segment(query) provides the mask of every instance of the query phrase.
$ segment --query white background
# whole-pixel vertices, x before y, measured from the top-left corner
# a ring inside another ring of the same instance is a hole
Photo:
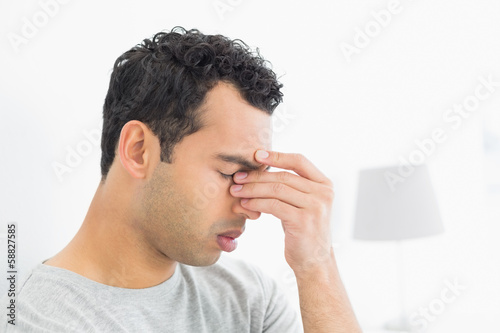
[[[336,254],[343,279],[360,322],[367,328],[380,327],[399,312],[393,243],[352,241],[351,233],[356,197],[357,175],[360,168],[397,164],[418,148],[414,141],[429,138],[434,128],[443,128],[449,137],[426,158],[439,203],[445,229],[445,234],[404,242],[403,247],[407,305],[410,313],[430,306],[446,286],[446,281],[457,281],[466,289],[429,323],[428,332],[500,332],[500,256],[499,197],[484,196],[483,120],[486,114],[499,113],[500,86],[456,130],[442,120],[444,112],[474,93],[481,76],[500,81],[500,2],[493,0],[402,0],[395,3],[400,10],[349,60],[340,49],[343,42],[353,45],[357,32],[376,22],[372,13],[387,9],[390,1],[339,0],[331,1],[198,0],[194,1],[70,1],[52,8],[51,16],[44,14],[43,1],[1,1],[0,9],[0,125],[0,232],[4,233],[8,222],[17,221],[19,242],[18,254],[21,276],[37,263],[55,254],[71,240],[82,222],[99,181],[100,145],[94,145],[78,166],[58,179],[53,168],[54,162],[65,163],[68,147],[74,149],[86,139],[82,131],[100,130],[102,107],[113,63],[120,54],[160,30],[168,30],[177,25],[242,39],[270,60],[285,86],[285,104],[280,109],[291,115],[274,137],[273,148],[278,151],[303,153],[334,181],[336,193],[332,223]],[[280,282],[296,305],[297,298],[292,276],[283,257],[283,238],[280,222],[272,216],[264,215],[257,221],[249,221],[237,251],[229,254],[259,265]],[[28,38],[22,36],[27,21],[38,25]],[[12,43],[13,35],[24,39],[22,44]]]

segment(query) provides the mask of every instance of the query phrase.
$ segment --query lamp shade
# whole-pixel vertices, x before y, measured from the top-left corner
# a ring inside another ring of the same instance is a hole
[[[431,183],[429,173],[425,164],[418,167],[409,167],[400,166],[361,170],[359,176],[358,193],[353,237],[357,239],[370,240],[397,240],[429,236],[443,232],[443,227],[436,199]],[[406,170],[407,174],[402,175],[400,170]],[[407,171],[414,168],[412,173]]]

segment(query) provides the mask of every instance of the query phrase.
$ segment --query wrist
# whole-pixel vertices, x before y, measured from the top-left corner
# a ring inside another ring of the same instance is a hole
[[[337,266],[333,250],[333,247],[330,247],[329,252],[322,256],[310,258],[305,262],[292,268],[298,283],[301,281],[309,281],[313,280],[318,281],[322,281],[326,280],[329,281],[333,278],[337,278],[338,274]]]

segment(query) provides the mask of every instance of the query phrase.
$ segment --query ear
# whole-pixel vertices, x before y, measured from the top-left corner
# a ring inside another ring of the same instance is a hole
[[[160,159],[160,148],[158,139],[143,122],[133,120],[126,123],[122,128],[119,141],[118,152],[121,164],[124,168],[133,178],[140,179],[145,179],[153,172]]]

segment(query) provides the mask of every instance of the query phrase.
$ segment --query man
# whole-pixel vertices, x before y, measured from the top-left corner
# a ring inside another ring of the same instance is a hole
[[[271,114],[282,100],[281,85],[263,59],[244,44],[219,35],[205,35],[196,30],[175,29],[157,34],[120,56],[115,63],[104,105],[101,166],[102,178],[80,230],[63,250],[38,265],[22,285],[17,299],[18,313],[16,327],[23,332],[296,332],[302,331],[300,319],[291,307],[277,284],[255,267],[221,255],[221,251],[232,252],[237,246],[236,240],[244,231],[246,219],[258,219],[262,212],[272,214],[281,220],[285,236],[285,257],[297,279],[304,332],[356,332],[360,331],[338,273],[331,244],[329,223],[333,196],[332,182],[302,155],[271,151]],[[270,166],[295,172],[267,172]]]

